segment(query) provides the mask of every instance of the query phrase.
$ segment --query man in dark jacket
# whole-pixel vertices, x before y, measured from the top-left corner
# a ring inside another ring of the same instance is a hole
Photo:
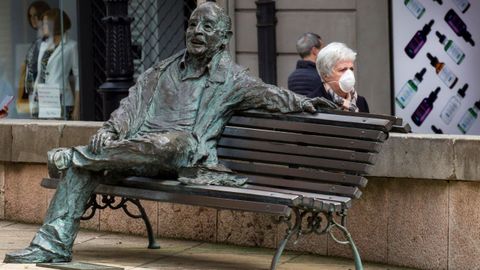
[[[297,93],[311,98],[316,97],[324,97],[327,95],[320,77],[316,69],[316,58],[323,44],[320,36],[314,33],[306,32],[297,40],[297,51],[302,59],[297,62],[296,68],[288,78],[288,88]]]

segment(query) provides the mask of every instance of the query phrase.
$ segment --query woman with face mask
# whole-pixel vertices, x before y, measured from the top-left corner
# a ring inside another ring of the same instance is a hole
[[[358,95],[355,88],[354,62],[356,58],[356,52],[346,46],[345,44],[337,42],[333,42],[321,49],[317,56],[316,63],[317,70],[323,82],[327,94],[326,98],[332,101],[342,108],[343,110],[355,112],[369,112],[368,104],[365,98]]]

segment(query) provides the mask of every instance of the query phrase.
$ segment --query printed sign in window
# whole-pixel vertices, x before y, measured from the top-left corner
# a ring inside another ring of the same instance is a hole
[[[61,94],[60,96],[61,91],[60,87],[57,85],[39,84],[38,87],[39,114],[39,118],[44,118],[48,119],[57,118],[61,118]]]

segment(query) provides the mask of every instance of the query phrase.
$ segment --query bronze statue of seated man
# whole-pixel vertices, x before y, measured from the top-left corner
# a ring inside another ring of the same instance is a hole
[[[334,108],[334,104],[320,98],[309,99],[295,94],[289,90],[266,84],[248,74],[246,69],[232,62],[225,48],[232,34],[230,18],[216,3],[206,2],[192,12],[186,34],[186,49],[150,68],[139,77],[136,84],[130,89],[128,97],[121,101],[120,107],[112,113],[111,117],[93,137],[89,145],[63,149],[54,149],[48,153],[48,163],[50,175],[60,173],[62,179],[50,204],[44,223],[26,249],[6,254],[4,263],[65,262],[71,260],[73,243],[79,228],[79,222],[88,200],[106,172],[116,174],[146,176],[175,175],[182,181],[189,183],[232,185],[241,185],[245,179],[237,177],[228,170],[218,165],[216,149],[217,141],[227,121],[236,110],[261,109],[286,113],[303,111],[314,112],[318,106]],[[199,173],[191,177],[192,168],[197,168]],[[188,169],[189,176],[182,176],[183,169]]]

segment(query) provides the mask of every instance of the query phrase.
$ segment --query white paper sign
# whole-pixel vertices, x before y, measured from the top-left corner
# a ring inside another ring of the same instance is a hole
[[[60,86],[56,85],[38,84],[38,91],[39,113],[39,118],[61,118],[61,111]]]

